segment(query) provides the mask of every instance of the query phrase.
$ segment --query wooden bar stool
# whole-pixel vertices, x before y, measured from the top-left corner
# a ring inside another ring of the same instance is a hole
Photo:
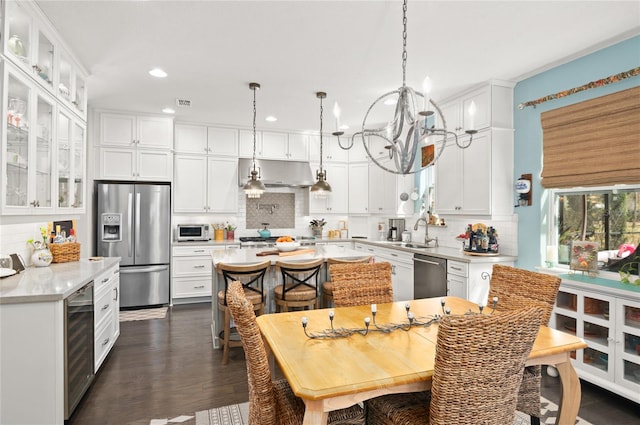
[[[264,277],[271,265],[271,261],[267,260],[259,263],[239,265],[220,263],[216,266],[218,271],[222,276],[225,284],[224,289],[220,289],[218,293],[218,309],[224,313],[223,328],[223,353],[222,364],[228,364],[229,347],[241,347],[242,343],[238,340],[231,340],[231,315],[227,305],[227,290],[231,282],[237,281],[241,282],[247,299],[252,303],[254,311],[259,315],[264,313],[264,302],[265,298],[264,289]]]
[[[319,307],[318,286],[318,278],[324,261],[323,257],[315,260],[296,262],[290,262],[276,261],[276,269],[280,271],[282,276],[282,284],[274,287],[274,295],[276,307],[276,312],[281,311],[287,312],[291,308],[305,308],[310,309]]]
[[[327,281],[323,282],[322,287],[322,307],[327,308],[332,306],[334,299],[333,300],[334,283],[331,281],[330,270],[332,264],[350,264],[367,263],[371,262],[372,256],[364,256],[366,257],[346,259],[342,258],[335,258],[331,257],[327,259],[327,264],[328,270],[327,277]]]

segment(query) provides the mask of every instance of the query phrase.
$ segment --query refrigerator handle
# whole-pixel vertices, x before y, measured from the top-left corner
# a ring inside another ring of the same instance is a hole
[[[140,246],[140,203],[141,195],[138,191],[136,194],[135,217],[135,242],[137,249],[135,254],[137,258],[139,256]]]
[[[127,214],[128,226],[129,230],[131,229],[133,224],[132,221],[133,207],[132,202],[132,198],[133,194],[129,192],[128,197]],[[128,238],[129,242],[129,246],[128,257],[132,257],[133,241],[131,237]]]
[[[164,271],[169,269],[169,265],[157,265],[155,266],[138,267],[130,268],[124,267],[120,269],[120,273],[123,274],[146,273],[151,272],[159,272]]]

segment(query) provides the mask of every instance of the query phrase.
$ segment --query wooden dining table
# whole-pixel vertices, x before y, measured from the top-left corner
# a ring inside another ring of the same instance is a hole
[[[407,305],[417,321],[425,323],[436,314],[443,314],[442,300],[452,314],[479,313],[478,305],[457,297],[444,297],[380,304],[376,306],[375,322],[380,326],[392,324],[406,326],[386,333],[374,331],[371,305],[261,315],[256,319],[271,356],[275,359],[293,391],[305,404],[304,425],[327,424],[328,412],[386,394],[422,391],[430,389],[434,369],[438,322],[425,326],[408,326]],[[542,325],[527,361],[526,365],[552,365],[557,368],[562,384],[562,391],[556,423],[574,425],[581,397],[580,381],[571,363],[571,353],[586,346],[583,339]],[[306,336],[302,324],[303,317],[307,319],[307,333],[321,333],[332,328],[337,329],[365,329],[365,316],[370,320],[369,332],[365,335],[358,333],[339,338],[310,338]],[[492,308],[485,308],[482,314],[492,314]],[[329,317],[333,311],[333,322]]]

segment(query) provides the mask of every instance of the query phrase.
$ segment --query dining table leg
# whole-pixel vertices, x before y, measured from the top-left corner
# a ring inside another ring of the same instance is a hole
[[[579,410],[581,398],[581,387],[579,378],[572,364],[568,352],[567,354],[566,361],[561,363],[555,364],[561,380],[561,385],[562,393],[559,405],[558,414],[556,424],[563,425],[574,425]]]
[[[305,400],[305,412],[303,421],[303,425],[326,425],[328,422],[328,412],[325,412],[323,408],[323,402],[318,400]]]

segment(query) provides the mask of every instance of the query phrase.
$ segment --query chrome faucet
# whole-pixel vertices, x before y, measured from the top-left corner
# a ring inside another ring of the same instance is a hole
[[[424,242],[428,247],[429,243],[436,241],[435,242],[435,247],[438,247],[438,238],[429,238],[428,232],[429,222],[428,218],[423,214],[417,220],[414,226],[414,231],[417,231],[419,226],[420,222],[424,222],[425,228],[425,237]]]

